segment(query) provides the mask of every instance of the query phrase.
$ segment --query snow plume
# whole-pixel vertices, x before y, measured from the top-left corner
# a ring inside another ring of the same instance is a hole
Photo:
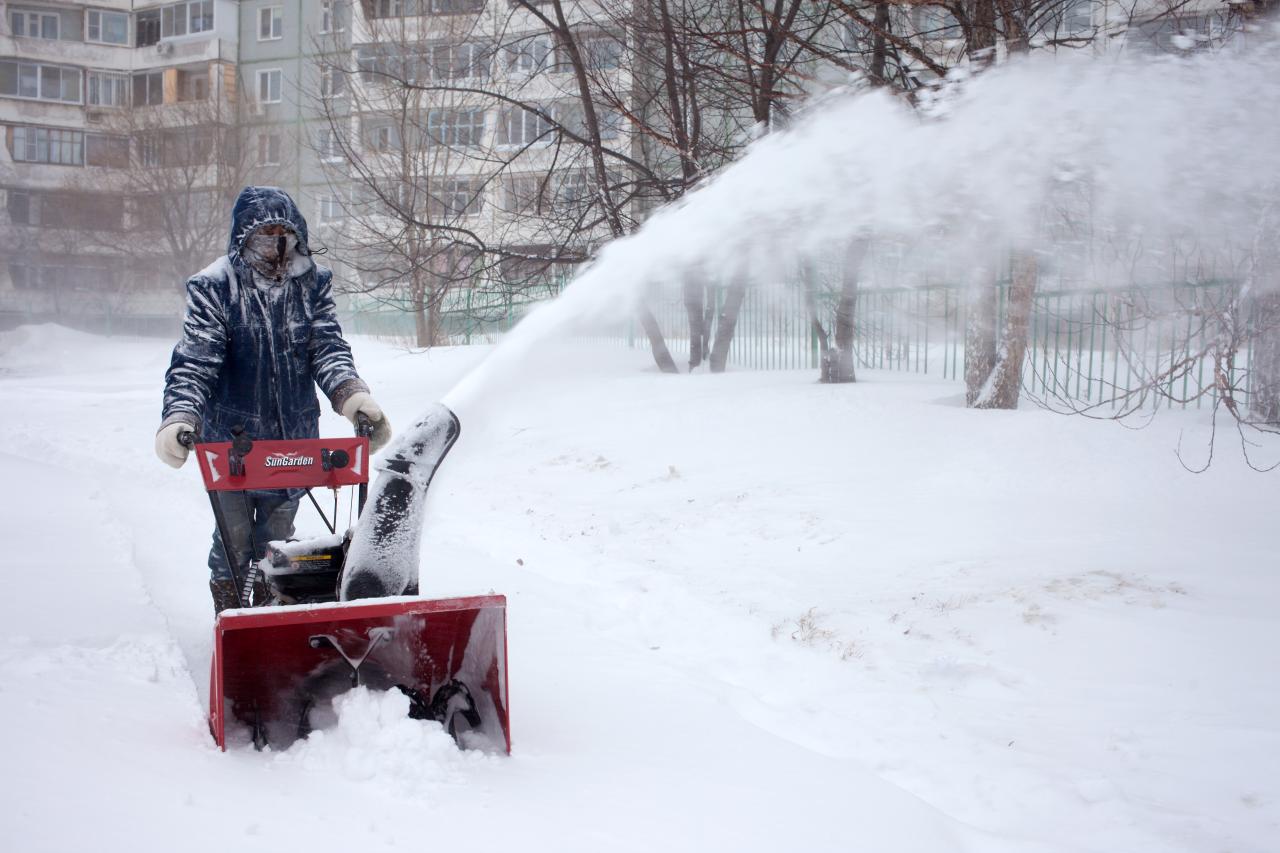
[[[1185,58],[1092,59],[1076,55],[1039,55],[943,82],[925,109],[916,109],[884,90],[831,96],[814,103],[793,128],[761,139],[737,162],[679,203],[657,213],[635,235],[609,243],[557,300],[528,316],[483,365],[450,393],[444,402],[464,418],[491,381],[526,374],[533,344],[594,323],[613,323],[631,316],[639,299],[691,275],[748,276],[756,283],[793,279],[799,262],[827,257],[860,235],[901,246],[908,274],[891,283],[906,284],[944,275],[960,281],[975,267],[998,268],[1008,248],[1035,249],[1052,269],[1063,245],[1091,247],[1072,269],[1076,281],[1096,286],[1185,277],[1191,265],[1229,275],[1254,236],[1266,199],[1280,190],[1280,52],[1274,39],[1258,37],[1248,50]]]

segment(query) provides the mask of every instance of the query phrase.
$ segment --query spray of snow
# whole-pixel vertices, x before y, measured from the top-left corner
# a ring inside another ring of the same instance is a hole
[[[480,367],[455,387],[443,401],[467,423],[492,384],[525,376],[536,344],[595,323],[613,323],[633,315],[640,299],[689,275],[717,271],[759,282],[780,281],[803,259],[818,257],[858,236],[870,235],[907,244],[917,265],[939,269],[992,268],[1002,248],[1040,248],[1064,208],[1087,204],[1092,239],[1106,245],[1141,244],[1149,256],[1192,234],[1200,254],[1230,257],[1232,246],[1249,244],[1269,193],[1280,187],[1280,161],[1273,152],[1280,135],[1280,50],[1269,40],[1244,53],[1188,59],[1094,60],[1078,57],[1037,57],[948,82],[930,109],[922,113],[884,92],[836,95],[819,101],[792,129],[760,139],[741,160],[680,202],[654,215],[634,236],[609,243],[556,301],[532,313]],[[1114,258],[1088,271],[1094,285],[1132,275],[1133,264]]]

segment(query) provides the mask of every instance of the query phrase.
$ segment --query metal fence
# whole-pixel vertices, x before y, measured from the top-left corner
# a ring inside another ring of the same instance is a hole
[[[517,289],[499,287],[458,289],[448,294],[443,302],[441,316],[441,331],[445,339],[453,344],[493,343],[512,328],[535,306],[554,298],[559,292],[559,285],[551,284],[543,286]],[[370,300],[352,297],[347,308],[345,324],[350,332],[400,340],[412,343],[416,341],[415,316],[407,300]]]
[[[1045,291],[1035,293],[1023,379],[1025,392],[1038,399],[1069,401],[1075,406],[1121,408],[1209,405],[1218,389],[1212,356],[1214,345],[1223,341],[1223,324],[1234,322],[1233,302],[1240,296],[1237,282],[1219,281],[1125,289],[1080,289]],[[854,357],[857,368],[917,373],[956,381],[964,378],[967,311],[962,288],[951,284],[861,290],[856,295]],[[801,293],[794,288],[773,293],[766,289],[749,292],[744,302],[729,355],[729,365],[743,369],[819,369],[820,349]],[[673,299],[655,306],[655,314],[677,360],[688,360],[687,320],[683,303]],[[1247,345],[1225,364],[1227,383],[1239,399],[1248,399],[1250,350]],[[815,300],[825,329],[833,328],[835,297],[828,294]],[[648,344],[634,326],[614,339],[639,348]],[[1001,286],[997,297],[997,328],[1004,323],[1009,288]],[[722,291],[716,295],[717,308],[724,303]]]
[[[1072,405],[1117,408],[1208,405],[1220,381],[1209,354],[1230,320],[1239,289],[1237,282],[1216,281],[1126,289],[1079,289],[1044,291],[1035,293],[1023,380],[1025,392],[1038,399],[1070,401]],[[962,288],[951,284],[861,290],[856,293],[854,355],[856,368],[908,372],[959,381],[964,378],[966,307]],[[803,294],[795,287],[758,287],[746,293],[727,360],[731,367],[752,370],[819,369],[820,350]],[[446,306],[442,322],[452,344],[494,342],[534,305],[556,294],[554,285],[538,291],[459,291]],[[650,304],[674,358],[687,364],[689,349],[687,313],[682,300],[673,296]],[[351,327],[355,332],[413,337],[412,315],[385,309],[352,314]],[[635,348],[647,348],[648,342],[636,321],[590,335],[592,339]],[[1248,396],[1250,350],[1246,347],[1227,363],[1227,381],[1238,398]],[[815,299],[824,328],[832,329],[836,297],[826,292]],[[999,288],[997,322],[1003,324],[1008,288]],[[718,316],[726,290],[715,289],[711,314]]]

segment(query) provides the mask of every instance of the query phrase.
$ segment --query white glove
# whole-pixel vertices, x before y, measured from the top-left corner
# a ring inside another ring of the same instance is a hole
[[[176,422],[164,427],[156,433],[155,444],[155,451],[160,460],[176,469],[182,467],[186,460],[190,449],[179,442],[182,434],[196,432],[189,424],[182,422]]]
[[[358,392],[351,395],[343,405],[341,414],[358,427],[356,415],[363,413],[370,420],[373,432],[370,438],[370,452],[375,453],[388,443],[391,437],[392,433],[388,419],[369,393],[365,392]]]

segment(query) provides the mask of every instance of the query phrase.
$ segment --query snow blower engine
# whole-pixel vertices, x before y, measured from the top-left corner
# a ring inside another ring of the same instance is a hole
[[[240,606],[217,615],[211,668],[209,725],[216,743],[225,750],[229,720],[243,724],[255,748],[284,747],[335,720],[334,698],[353,687],[399,691],[407,697],[409,717],[439,721],[461,746],[510,752],[506,670],[505,597],[497,595],[435,600],[418,597],[419,554],[426,494],[434,473],[461,433],[457,417],[446,406],[435,404],[388,449],[370,488],[369,424],[361,419],[355,437],[259,441],[238,431],[231,442],[203,443],[188,435],[185,440],[194,448],[225,553],[231,555],[226,519],[216,493],[268,489],[304,489],[331,533],[314,539],[266,543],[264,558],[239,565],[229,558]],[[358,519],[353,528],[338,533],[338,492],[347,486],[357,489]],[[311,491],[323,487],[334,491],[334,514],[331,521]]]

